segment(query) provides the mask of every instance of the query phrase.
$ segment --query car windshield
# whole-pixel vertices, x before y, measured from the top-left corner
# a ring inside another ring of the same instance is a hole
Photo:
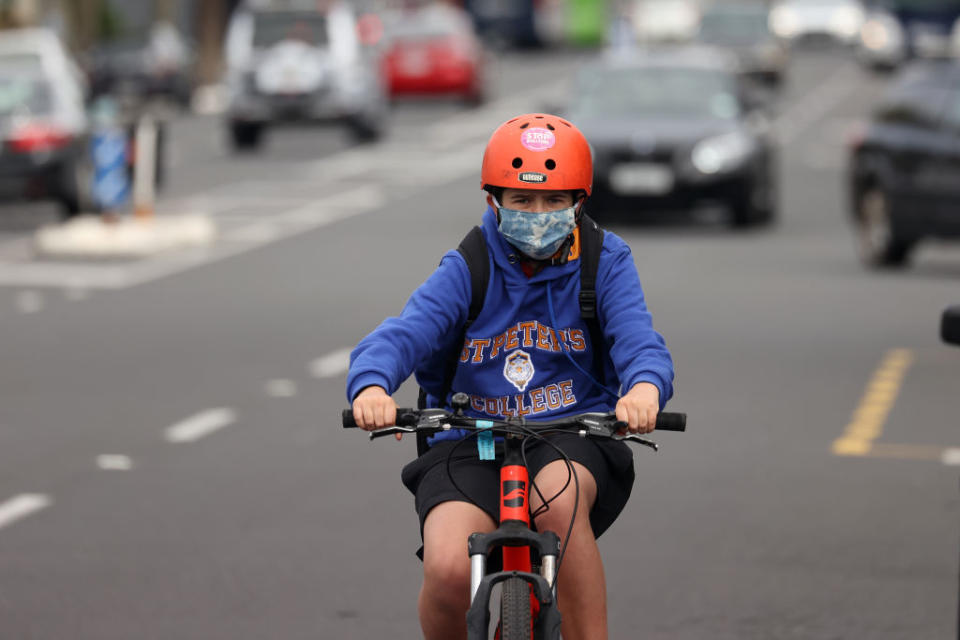
[[[879,0],[875,2],[867,2],[868,6],[876,6],[888,9],[894,11],[905,11],[938,12],[951,13],[960,12],[960,0]]]
[[[757,42],[769,36],[768,17],[766,11],[718,11],[707,13],[702,17],[699,36],[702,41],[719,44],[732,44]]]
[[[786,4],[793,8],[806,8],[808,7],[820,9],[825,8],[838,7],[856,4],[855,0],[788,0],[783,4]]]
[[[643,68],[599,69],[588,70],[580,75],[572,111],[580,118],[641,117],[702,117],[727,120],[737,118],[741,112],[732,77],[724,72],[705,69],[658,67]]]
[[[467,19],[459,13],[437,6],[403,15],[390,25],[389,31],[392,41],[411,42],[430,40],[469,32],[470,25]]]
[[[50,88],[42,73],[40,56],[24,55],[10,56],[0,56],[0,117],[7,117],[13,115],[48,112],[51,108],[51,99]]]
[[[270,47],[285,40],[298,40],[314,46],[322,46],[328,43],[327,23],[324,15],[313,12],[278,11],[254,13],[254,38],[253,43],[255,48],[263,48]]]

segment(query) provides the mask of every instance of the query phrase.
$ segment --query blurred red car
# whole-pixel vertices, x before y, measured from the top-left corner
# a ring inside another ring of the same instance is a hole
[[[460,95],[470,104],[481,104],[486,96],[484,73],[484,52],[469,15],[461,9],[447,5],[431,5],[424,7],[400,12],[386,19],[386,41],[383,62],[384,75],[391,97],[414,95]]]

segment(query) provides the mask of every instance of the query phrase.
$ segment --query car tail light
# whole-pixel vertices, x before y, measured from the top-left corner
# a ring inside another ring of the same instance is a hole
[[[456,36],[450,36],[443,41],[443,46],[451,52],[455,56],[460,58],[469,59],[472,53],[470,43],[463,38]]]
[[[865,140],[867,132],[867,124],[864,122],[859,120],[852,123],[847,129],[845,133],[845,141],[848,149],[853,150],[859,149],[863,144]]]
[[[32,122],[20,126],[14,129],[7,143],[17,152],[39,152],[53,150],[67,145],[73,138],[70,132],[50,123]]]
[[[359,17],[356,28],[359,39],[362,44],[373,47],[378,44],[384,36],[384,27],[381,19],[376,13],[367,13]]]

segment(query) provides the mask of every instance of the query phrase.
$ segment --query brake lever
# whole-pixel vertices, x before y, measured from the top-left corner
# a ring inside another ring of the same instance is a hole
[[[416,427],[392,426],[375,430],[370,432],[369,435],[370,440],[399,433],[401,434],[406,433],[416,433]]]
[[[625,441],[634,442],[648,447],[656,451],[660,450],[657,443],[651,440],[639,436],[635,434],[624,434],[626,435],[612,434],[611,439],[618,441]]]

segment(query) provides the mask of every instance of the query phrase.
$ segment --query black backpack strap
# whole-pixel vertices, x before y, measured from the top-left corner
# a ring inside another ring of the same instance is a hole
[[[469,270],[471,282],[471,299],[467,317],[454,348],[447,361],[440,400],[444,400],[451,389],[467,329],[476,319],[483,307],[489,278],[489,259],[485,240],[480,226],[474,226],[459,244],[457,251],[463,256]],[[422,455],[429,447],[424,436],[418,435],[418,455]],[[418,408],[423,409],[427,408],[427,393],[422,387],[419,393]]]
[[[482,309],[486,294],[487,285],[489,278],[489,260],[486,243],[481,228],[475,225],[458,246],[458,251],[463,257],[469,269],[471,278],[471,300],[467,320],[464,326],[464,330],[470,326],[477,317]]]
[[[599,382],[605,385],[604,356],[606,349],[605,340],[599,322],[597,311],[596,280],[605,232],[590,218],[585,214],[581,216],[580,231],[580,286],[579,301],[581,316],[586,323],[589,331],[594,358],[594,370],[599,376]]]

